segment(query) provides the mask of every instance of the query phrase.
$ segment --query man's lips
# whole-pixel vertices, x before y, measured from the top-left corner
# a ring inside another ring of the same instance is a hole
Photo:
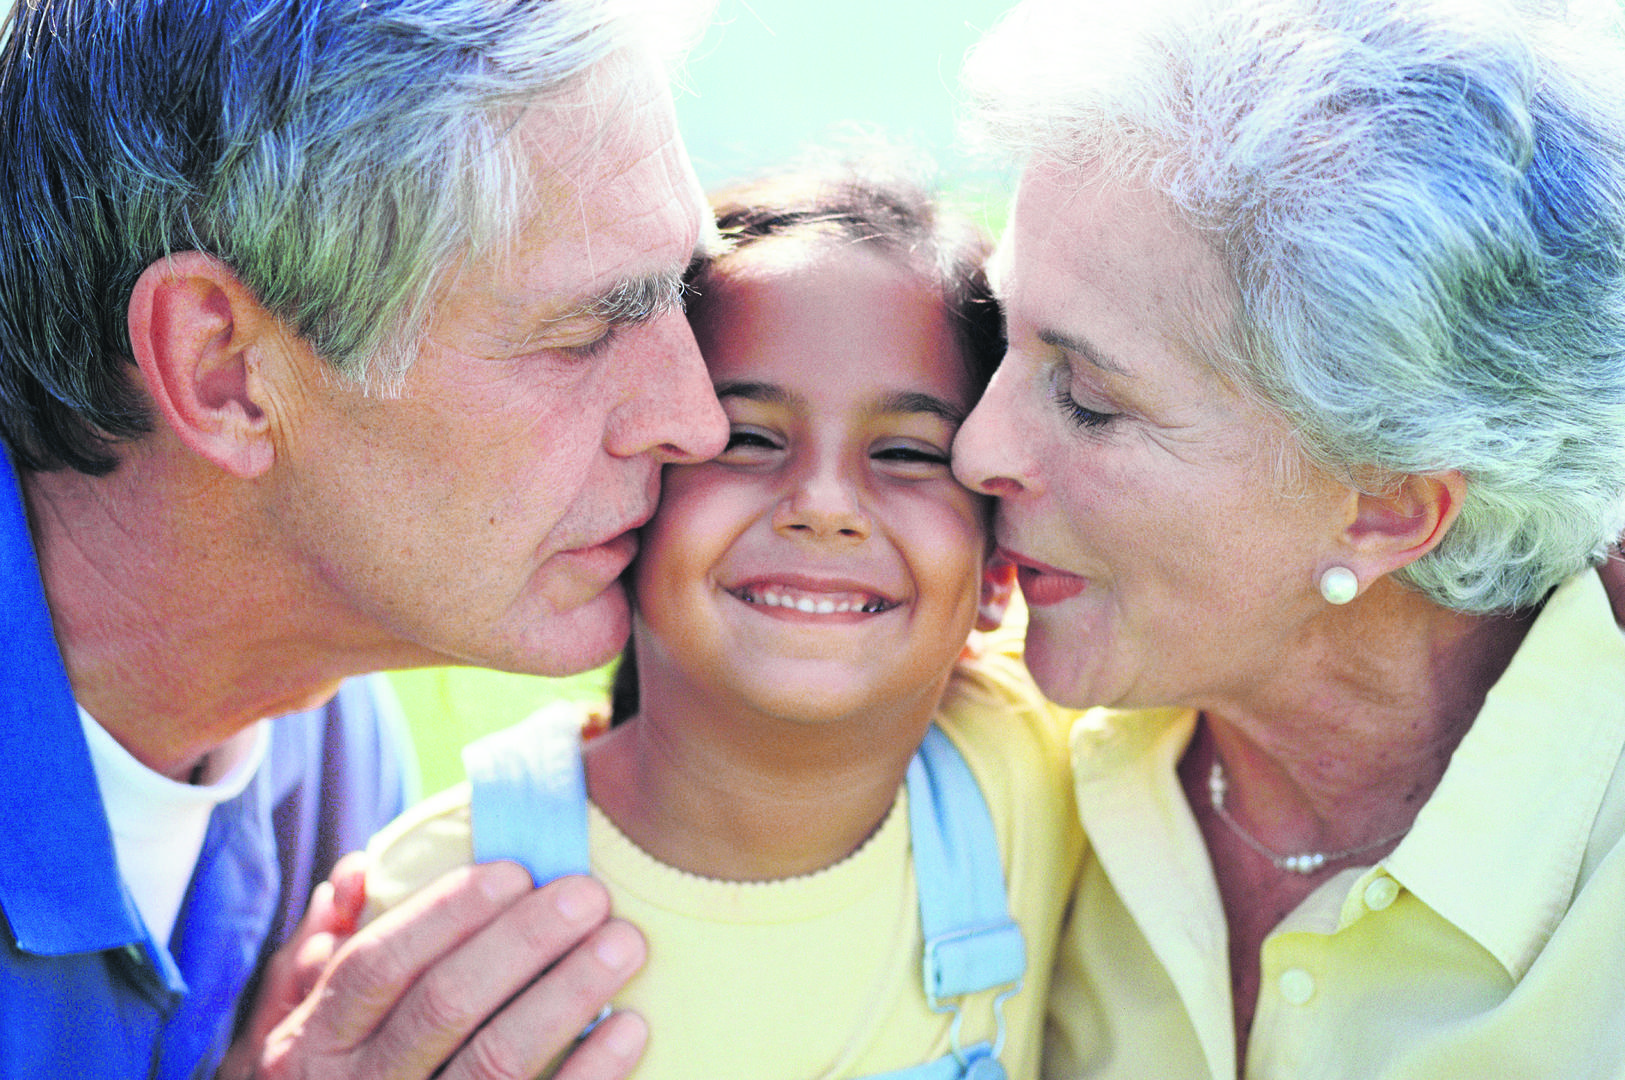
[[[579,556],[595,561],[604,559],[623,560],[622,570],[635,557],[640,548],[639,530],[654,516],[656,504],[651,500],[647,509],[628,519],[621,529],[599,540],[582,544],[559,553],[568,556]]]
[[[1015,565],[1023,598],[1030,607],[1041,607],[1062,602],[1078,595],[1087,587],[1088,579],[1035,560],[1000,546],[999,552],[1002,557]]]
[[[636,557],[639,549],[639,535],[635,529],[629,529],[597,543],[570,549],[560,553],[557,557],[565,559],[594,576],[606,576],[609,580],[618,577]]]

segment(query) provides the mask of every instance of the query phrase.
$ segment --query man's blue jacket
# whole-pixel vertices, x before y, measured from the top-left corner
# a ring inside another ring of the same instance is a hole
[[[314,885],[325,879],[334,861],[402,810],[416,776],[397,707],[377,676],[349,681],[327,706],[274,719],[269,755],[245,792],[215,810],[170,942],[152,941],[124,886],[76,707],[56,643],[15,472],[0,450],[0,914],[0,1078],[186,1078],[211,1076],[230,1041],[239,1006],[261,963],[293,931]]]

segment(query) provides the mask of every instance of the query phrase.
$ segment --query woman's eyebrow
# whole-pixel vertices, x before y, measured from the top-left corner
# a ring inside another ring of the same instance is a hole
[[[1132,377],[1128,369],[1123,365],[1109,356],[1087,339],[1076,337],[1054,329],[1046,328],[1038,331],[1036,335],[1039,341],[1051,347],[1065,351],[1077,356],[1099,369],[1119,376]]]

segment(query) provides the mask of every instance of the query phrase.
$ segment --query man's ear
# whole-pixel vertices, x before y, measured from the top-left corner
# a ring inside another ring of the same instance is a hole
[[[226,264],[202,252],[190,251],[169,255],[148,266],[136,283],[129,303],[128,322],[133,354],[154,406],[184,445],[230,474],[247,480],[263,474],[275,460],[269,421],[257,398],[260,391],[255,372],[256,351],[266,333],[275,332],[275,322]]]
[[[1459,471],[1451,470],[1447,472],[1403,475],[1393,487],[1380,494],[1357,493],[1352,518],[1343,535],[1352,556],[1351,567],[1362,582],[1368,582],[1412,563],[1435,548],[1458,516],[1468,482]]]
[[[1016,580],[1016,566],[995,553],[990,553],[984,564],[981,582],[976,629],[984,632],[995,630],[1001,625],[1012,597]]]

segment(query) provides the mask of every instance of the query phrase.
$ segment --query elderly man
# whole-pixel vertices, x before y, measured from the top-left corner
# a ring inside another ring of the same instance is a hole
[[[703,202],[677,133],[654,40],[671,34],[609,0],[28,1],[8,21],[0,77],[0,397],[0,632],[7,644],[0,676],[0,908],[0,1075],[189,1077],[213,1073],[237,1031],[230,1072],[293,1076],[532,1075],[567,1044],[642,958],[635,931],[606,919],[603,891],[581,878],[534,890],[517,867],[498,864],[450,878],[393,918],[347,937],[349,898],[325,885],[300,926],[312,885],[402,806],[405,783],[398,726],[369,671],[451,661],[556,675],[600,664],[623,644],[630,616],[617,581],[656,502],[660,465],[715,454],[727,428],[681,313],[681,274],[705,235]],[[599,1024],[561,1076],[619,1073],[642,1042],[635,1017]],[[258,970],[258,1009],[242,1003]]]

